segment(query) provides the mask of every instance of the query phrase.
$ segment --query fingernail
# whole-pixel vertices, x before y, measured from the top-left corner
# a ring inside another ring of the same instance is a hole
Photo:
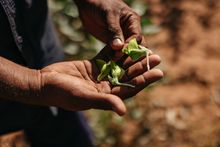
[[[115,49],[121,49],[123,46],[123,41],[122,43],[121,39],[117,38],[115,39],[114,39],[112,43],[112,47]]]

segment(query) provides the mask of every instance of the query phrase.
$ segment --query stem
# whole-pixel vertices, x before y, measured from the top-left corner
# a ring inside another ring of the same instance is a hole
[[[147,68],[148,72],[150,70],[149,57],[150,52],[152,55],[152,51],[149,49],[143,46],[139,45],[139,49],[140,47],[141,49],[146,51],[147,64]]]
[[[135,86],[130,84],[117,82],[114,84],[121,86],[125,86],[133,88],[135,88]]]
[[[151,70],[150,69],[149,58],[149,51],[146,51],[147,64],[147,71]]]
[[[111,84],[115,86],[125,86],[133,88],[135,88],[135,86],[130,84],[124,83],[120,83],[117,77],[114,78],[109,75],[108,74],[108,78]]]

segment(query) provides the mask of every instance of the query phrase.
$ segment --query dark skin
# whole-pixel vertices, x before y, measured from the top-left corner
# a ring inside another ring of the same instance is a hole
[[[162,78],[163,74],[160,70],[156,69],[151,70],[147,72],[146,64],[147,66],[147,60],[143,59],[135,63],[133,63],[130,59],[126,59],[123,63],[123,68],[127,69],[126,77],[123,78],[123,82],[128,82],[135,86],[135,88],[132,88],[120,86],[113,86],[106,80],[99,82],[97,81],[97,77],[99,73],[99,70],[95,62],[95,58],[91,60],[75,61],[57,63],[41,69],[43,90],[45,94],[45,99],[47,99],[49,103],[53,103],[54,105],[62,107],[66,109],[73,110],[84,110],[93,108],[97,109],[112,110],[121,115],[125,114],[126,110],[123,100],[135,95],[148,85]],[[150,64],[151,68],[152,68],[159,64],[160,60],[159,56],[155,55],[150,55]],[[105,53],[104,49],[96,58],[103,57],[101,54]],[[53,97],[53,101],[51,101],[51,97]]]
[[[141,43],[142,37],[141,33],[140,16],[135,12],[121,0],[74,0],[78,6],[79,10],[80,17],[86,30],[96,37],[97,38],[107,44],[111,45],[111,47],[115,50],[121,50],[127,41],[127,44],[131,38],[136,38],[139,43]]]
[[[126,110],[123,100],[135,95],[147,86],[163,77],[162,71],[158,69],[153,69],[147,72],[147,60],[143,59],[135,63],[128,58],[124,59],[120,58],[120,63],[123,68],[126,69],[126,76],[123,77],[122,82],[127,82],[136,86],[133,88],[118,86],[113,87],[108,81],[97,82],[96,79],[99,73],[98,69],[95,63],[96,58],[107,60],[106,55],[113,55],[109,58],[114,58],[131,38],[137,38],[140,44],[141,39],[140,17],[133,11],[121,0],[75,0],[79,9],[81,18],[86,29],[97,38],[108,44],[94,59],[89,60],[62,62],[50,65],[40,70],[30,69],[16,64],[0,56],[0,98],[37,105],[50,106],[55,106],[70,110],[78,110],[97,109],[112,110],[121,115],[125,114]],[[160,60],[159,56],[155,55],[150,55],[150,66],[152,68],[159,64]]]
[[[97,109],[112,110],[121,115],[125,114],[126,110],[123,100],[135,95],[137,93],[150,84],[162,78],[163,74],[160,70],[154,69],[147,71],[146,65],[148,60],[144,59],[134,63],[128,58],[122,62],[122,66],[127,70],[126,75],[123,79],[123,82],[127,82],[136,86],[133,88],[118,86],[113,87],[108,81],[103,81],[99,82],[96,80],[99,73],[95,60],[97,58],[103,57],[106,52],[106,48],[97,55],[97,57],[91,60],[72,61],[56,63],[48,66],[40,70],[29,69],[16,64],[0,57],[0,97],[6,99],[10,98],[10,100],[37,105],[51,106],[55,106],[70,110],[78,110]],[[150,64],[152,68],[160,63],[160,59],[158,55],[150,55]]]

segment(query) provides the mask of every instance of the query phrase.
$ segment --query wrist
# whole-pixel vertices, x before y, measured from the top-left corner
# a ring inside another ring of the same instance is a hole
[[[38,98],[41,92],[41,75],[39,71],[37,70],[27,68],[14,63],[4,58],[0,57],[0,98],[8,100],[17,101],[25,103],[29,103],[34,104],[37,102],[37,98]]]
[[[30,69],[25,69],[27,70],[26,72],[26,76],[27,76],[24,84],[26,88],[22,90],[26,91],[26,96],[25,94],[26,100],[26,102],[32,104],[40,104],[42,100],[42,92],[41,88],[42,90],[41,78],[41,74],[40,70]]]

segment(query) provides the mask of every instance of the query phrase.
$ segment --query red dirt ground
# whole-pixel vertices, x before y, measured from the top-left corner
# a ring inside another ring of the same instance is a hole
[[[162,30],[158,34],[151,36],[146,36],[147,44],[150,48],[156,48],[155,52],[159,54],[162,58],[162,64],[160,67],[165,71],[165,77],[162,82],[147,91],[142,92],[136,96],[136,101],[139,107],[145,112],[141,121],[128,121],[121,129],[115,146],[146,147],[220,147],[220,57],[220,1],[216,0],[147,0],[149,4],[149,9],[146,16],[151,18],[153,22],[161,26]]]

